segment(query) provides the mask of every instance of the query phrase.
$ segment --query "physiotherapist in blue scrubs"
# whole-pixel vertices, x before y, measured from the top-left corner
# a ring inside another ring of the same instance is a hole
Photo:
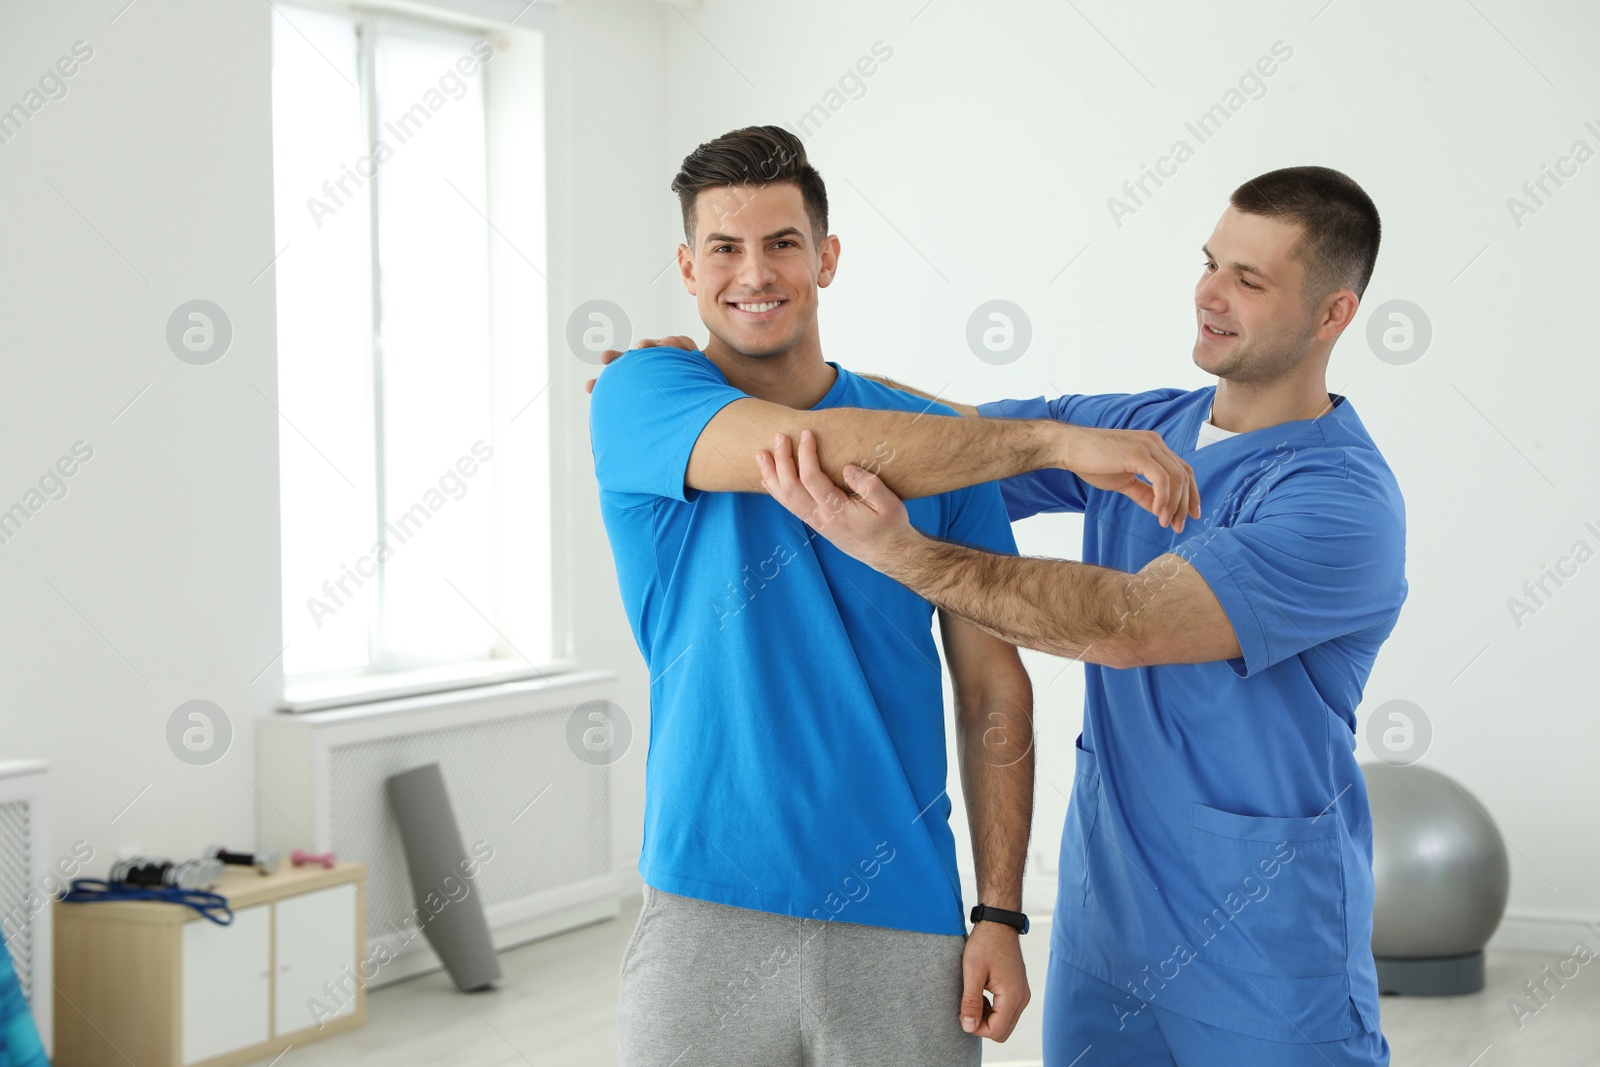
[[[1395,626],[1405,595],[1403,499],[1391,471],[1346,397],[1328,394],[1325,374],[1332,347],[1352,321],[1376,260],[1381,224],[1372,200],[1345,174],[1317,166],[1265,173],[1237,188],[1207,243],[1195,297],[1195,364],[1218,379],[1213,388],[1011,401],[957,409],[994,420],[1047,419],[1156,434],[1191,466],[1204,507],[1194,522],[1154,525],[1125,493],[1108,492],[1065,470],[1033,471],[1001,483],[1011,518],[1065,510],[1085,515],[1082,562],[1007,556],[942,541],[909,527],[900,499],[872,472],[846,467],[843,494],[815,458],[820,436],[776,440],[758,459],[767,491],[841,549],[1001,640],[1085,662],[1086,704],[1062,852],[1043,1012],[1045,1064],[1299,1065],[1387,1064],[1372,953],[1371,823],[1363,778],[1353,755],[1356,708],[1379,648]]]

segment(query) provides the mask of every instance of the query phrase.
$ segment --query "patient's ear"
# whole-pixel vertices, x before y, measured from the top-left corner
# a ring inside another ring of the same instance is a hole
[[[825,288],[830,284],[836,274],[840,250],[840,242],[836,235],[829,235],[821,244],[819,251],[819,270],[817,282],[819,288]]]
[[[689,295],[697,295],[697,285],[694,273],[695,264],[693,255],[687,244],[679,244],[677,252],[678,264],[685,289]]]

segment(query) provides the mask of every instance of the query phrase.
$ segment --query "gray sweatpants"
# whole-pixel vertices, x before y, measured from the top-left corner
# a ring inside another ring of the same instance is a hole
[[[622,960],[619,1031],[622,1067],[973,1067],[981,1062],[981,1039],[962,1030],[957,1016],[962,990],[963,936],[934,935],[841,922],[821,922],[743,909],[646,888],[642,910]]]

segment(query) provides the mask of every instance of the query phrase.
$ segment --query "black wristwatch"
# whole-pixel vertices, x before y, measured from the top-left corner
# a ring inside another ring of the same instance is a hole
[[[1030,927],[1029,919],[1026,914],[997,908],[979,903],[972,907],[969,920],[974,924],[983,921],[994,921],[1014,928],[1021,934],[1027,933]]]

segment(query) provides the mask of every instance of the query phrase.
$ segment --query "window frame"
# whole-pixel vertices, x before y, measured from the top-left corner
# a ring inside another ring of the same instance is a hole
[[[523,182],[510,180],[497,168],[499,109],[526,105],[497,95],[489,60],[476,73],[482,80],[488,262],[487,285],[491,433],[494,459],[488,491],[493,495],[489,533],[493,548],[492,578],[496,600],[485,615],[494,633],[486,655],[459,660],[395,655],[384,642],[387,564],[378,564],[375,612],[367,628],[367,664],[287,675],[280,670],[283,709],[301,711],[499,682],[548,677],[578,669],[577,660],[556,652],[569,644],[560,603],[565,586],[557,580],[553,549],[557,538],[552,465],[558,451],[548,410],[551,358],[548,331],[549,280],[542,267],[548,248],[548,213],[543,194],[548,182],[548,150],[541,138],[537,146],[537,245],[531,258],[515,245],[516,254],[540,277],[536,292],[515,288],[515,299],[537,303],[537,309],[513,330],[503,329],[503,306],[513,295],[505,270],[497,269],[496,241],[511,242],[495,220],[497,203]],[[285,0],[287,21],[296,7],[350,19],[355,35],[363,144],[370,147],[380,139],[381,123],[377,62],[381,35],[395,34],[452,44],[481,37],[497,44],[493,58],[503,69],[507,32],[516,32],[516,45],[537,44],[537,54],[530,58],[542,76],[544,35],[537,30],[498,28],[451,12],[404,5],[357,5],[328,0]],[[366,323],[373,462],[373,519],[377,538],[385,541],[388,505],[385,424],[379,200],[382,166],[377,167],[360,200],[366,210],[368,265]],[[531,613],[543,616],[542,623],[517,629],[534,634],[538,647],[523,652],[507,633],[507,544],[519,536],[503,518],[512,480],[503,471],[519,464],[543,476],[521,530],[525,535],[529,516],[545,544]],[[513,353],[506,332],[537,347],[538,374],[546,383],[527,401],[500,395]],[[507,424],[535,406],[546,413],[538,448],[509,446]],[[542,133],[547,92],[539,82],[536,126]]]

